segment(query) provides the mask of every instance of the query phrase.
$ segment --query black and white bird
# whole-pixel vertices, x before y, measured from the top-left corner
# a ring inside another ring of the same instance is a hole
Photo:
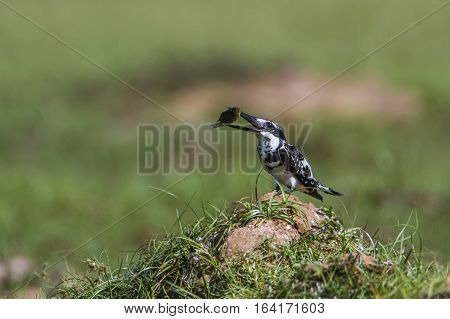
[[[254,131],[259,139],[257,149],[262,166],[270,174],[271,174],[277,183],[276,192],[280,192],[279,184],[284,185],[287,193],[291,193],[296,190],[300,191],[322,201],[323,197],[319,193],[319,191],[332,195],[341,196],[342,194],[323,184],[314,178],[311,167],[304,155],[293,145],[287,143],[284,133],[281,127],[272,121],[255,117],[241,111],[240,115],[251,124],[252,129],[245,129],[248,131]]]

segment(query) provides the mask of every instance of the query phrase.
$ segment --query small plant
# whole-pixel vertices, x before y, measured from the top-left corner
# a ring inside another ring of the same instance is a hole
[[[257,253],[228,258],[223,255],[223,245],[232,229],[245,226],[251,222],[260,223],[269,220],[278,219],[295,226],[295,219],[301,212],[301,205],[283,194],[280,200],[269,199],[264,201],[240,200],[231,214],[215,209],[216,215],[206,214],[191,225],[184,225],[180,222],[180,233],[170,234],[160,241],[151,241],[136,252],[129,261],[123,263],[115,270],[97,271],[93,281],[89,272],[82,276],[71,276],[55,288],[51,296],[65,298],[399,298],[436,297],[445,285],[448,270],[436,263],[424,264],[415,250],[410,236],[405,235],[408,226],[404,225],[394,243],[382,243],[374,239],[361,228],[344,229],[341,222],[331,209],[321,208],[320,212],[326,216],[325,222],[313,231],[305,232],[288,245],[275,246],[267,239],[257,249]],[[88,266],[92,269],[92,259]]]

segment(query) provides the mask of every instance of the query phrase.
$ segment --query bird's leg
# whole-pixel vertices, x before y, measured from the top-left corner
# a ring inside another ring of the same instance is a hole
[[[281,188],[279,183],[274,179],[275,185],[275,189],[274,191],[275,195],[281,195],[282,193]]]
[[[289,195],[292,194],[295,190],[295,188],[293,188],[290,187],[284,191]]]
[[[295,190],[295,188],[289,187],[289,188],[285,190],[286,194],[288,194],[287,199],[288,201],[290,196]]]

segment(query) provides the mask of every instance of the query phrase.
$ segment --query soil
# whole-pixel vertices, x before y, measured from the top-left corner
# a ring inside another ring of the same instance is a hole
[[[267,240],[273,245],[287,245],[298,238],[303,234],[310,231],[315,231],[328,217],[311,203],[306,204],[300,201],[296,196],[290,195],[289,200],[294,203],[299,208],[297,214],[293,214],[293,219],[296,225],[292,225],[286,221],[281,219],[263,220],[257,219],[253,220],[244,226],[233,229],[228,236],[224,245],[224,257],[231,258],[250,253],[255,252],[262,243]],[[274,195],[271,191],[261,197],[258,201],[267,201]],[[272,199],[277,202],[282,200],[281,196],[276,196]]]

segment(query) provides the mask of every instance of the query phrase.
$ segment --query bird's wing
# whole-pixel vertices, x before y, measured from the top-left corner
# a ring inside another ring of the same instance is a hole
[[[311,168],[307,161],[305,157],[295,146],[290,144],[284,143],[279,149],[279,154],[282,162],[286,169],[287,170],[297,175],[300,175],[304,177],[312,177]]]
[[[311,167],[303,154],[293,145],[292,145],[286,143],[279,148],[279,154],[282,162],[285,167],[288,171],[293,173],[300,183],[308,189],[312,191],[316,188],[317,181],[315,180],[313,176]]]

